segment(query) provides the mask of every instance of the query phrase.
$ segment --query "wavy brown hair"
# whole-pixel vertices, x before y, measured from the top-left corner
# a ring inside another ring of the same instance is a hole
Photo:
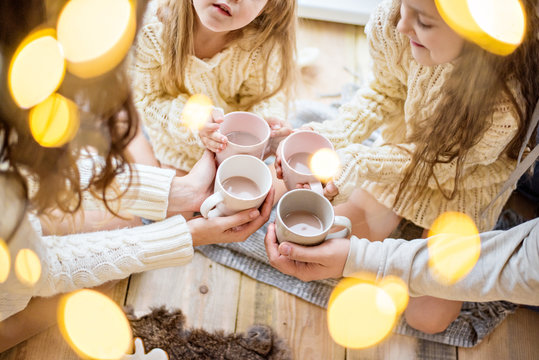
[[[471,43],[467,42],[448,81],[444,85],[444,94],[432,116],[416,124],[408,140],[417,146],[395,199],[396,205],[407,186],[413,181],[417,183],[413,195],[417,196],[425,189],[430,178],[434,178],[444,197],[453,199],[459,189],[459,184],[467,154],[473,146],[477,144],[492,123],[492,116],[497,102],[503,97],[507,97],[518,114],[518,132],[505,150],[506,154],[513,159],[517,158],[531,120],[531,116],[539,97],[539,19],[537,15],[537,0],[523,0],[527,16],[527,30],[523,43],[509,56],[500,56],[492,54]],[[456,170],[454,186],[451,192],[444,192],[437,180],[434,171],[435,164],[448,163],[456,160]],[[401,15],[397,10],[393,15],[393,24],[397,24]],[[528,145],[533,147],[536,136],[532,136]]]
[[[9,94],[7,76],[10,61],[19,43],[32,31],[48,22],[45,1],[41,0],[0,1],[0,62],[1,67],[0,80],[0,159],[4,171],[17,178],[25,190],[28,205],[40,214],[58,208],[65,213],[73,213],[81,207],[82,191],[89,190],[104,201],[105,205],[112,213],[117,213],[109,207],[105,192],[114,182],[115,177],[129,167],[124,151],[137,131],[137,119],[135,110],[129,94],[128,82],[122,66],[100,77],[88,80],[83,80],[68,74],[58,92],[78,104],[81,111],[80,128],[75,138],[64,146],[53,148],[42,147],[32,137],[28,124],[28,110],[18,108]],[[99,150],[104,160],[94,173],[87,185],[81,185],[80,176],[76,163],[82,150],[88,147]],[[55,5],[64,1],[58,0]]]
[[[267,59],[271,51],[276,48],[280,50],[281,65],[279,86],[271,91],[267,88],[268,63],[264,67],[264,88],[260,96],[254,98],[240,110],[247,110],[255,104],[274,95],[281,90],[289,93],[295,74],[295,65],[294,60],[296,37],[296,0],[268,0],[264,9],[250,24],[229,34],[231,41],[238,40],[249,34],[253,34],[249,42],[251,48],[246,50],[261,49],[260,59]],[[194,55],[195,51],[194,42],[197,15],[191,0],[167,0],[159,8],[158,15],[164,26],[163,36],[166,60],[161,73],[161,82],[168,93],[174,95],[187,92],[183,82],[184,72],[187,67],[189,55]]]

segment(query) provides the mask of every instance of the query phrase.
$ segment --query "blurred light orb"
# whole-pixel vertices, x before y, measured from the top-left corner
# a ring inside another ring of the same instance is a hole
[[[43,29],[32,34],[23,40],[17,49],[11,61],[8,76],[8,82],[10,91],[13,99],[18,106],[25,109],[30,108],[45,100],[54,92],[58,89],[64,78],[66,66],[62,50],[55,38],[56,34],[55,29]]]
[[[435,278],[442,283],[447,284],[453,284],[468,274],[475,265],[480,255],[481,242],[477,228],[471,218],[464,214],[456,212],[448,212],[439,216],[434,222],[429,232],[428,248],[429,254],[429,266]]]
[[[382,289],[374,284],[348,278],[339,283],[332,293],[328,305],[328,326],[330,334],[335,342],[342,346],[355,349],[365,348],[375,345],[384,339],[390,332],[396,322],[397,310],[391,296]]]
[[[190,97],[186,103],[182,111],[181,118],[182,124],[193,131],[197,131],[203,128],[206,123],[210,121],[210,117],[213,109],[213,104],[210,98],[203,94],[195,94]]]
[[[333,179],[340,171],[341,165],[339,157],[335,151],[329,148],[322,148],[313,154],[310,159],[309,165],[311,172],[316,178],[322,182],[327,182]]]
[[[65,6],[60,14],[57,26],[58,40],[63,48],[69,71],[81,78],[89,78],[101,75],[113,69],[124,59],[134,39],[136,30],[136,11],[134,1],[126,0],[71,0]]]
[[[28,249],[22,249],[16,254],[15,265],[15,273],[19,281],[23,284],[27,286],[31,286],[35,285],[41,276],[41,270],[42,270],[40,261],[37,255],[32,250]]]
[[[520,0],[434,0],[438,11],[445,22],[456,32],[467,40],[473,42],[487,51],[499,55],[507,55],[512,53],[522,43],[526,30],[526,16],[524,8]]]
[[[76,104],[70,100],[56,93],[38,105],[31,109],[29,116],[29,124],[32,135],[36,141],[42,146],[47,147],[58,147],[62,146],[73,139],[77,132],[80,124],[78,108]]]
[[[82,358],[101,359],[119,359],[130,349],[132,342],[132,335],[129,323],[122,309],[111,299],[99,292],[85,289],[74,292],[63,297],[60,302],[57,315],[59,327],[64,338],[77,354]]]
[[[391,297],[396,307],[397,313],[399,314],[403,313],[406,308],[408,304],[409,299],[409,295],[408,290],[406,285],[402,279],[394,276],[387,276],[380,281],[379,286],[382,289]]]
[[[11,260],[9,249],[7,245],[4,240],[0,238],[0,283],[2,283],[6,281],[8,277],[10,272]]]

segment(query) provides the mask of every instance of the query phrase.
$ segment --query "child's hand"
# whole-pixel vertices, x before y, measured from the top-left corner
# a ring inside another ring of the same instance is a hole
[[[293,276],[303,281],[310,281],[331,278],[340,278],[342,275],[350,247],[350,241],[346,238],[326,240],[322,244],[315,246],[304,246],[288,242],[278,243],[275,233],[275,224],[270,224],[265,239],[265,245],[270,264],[275,268],[285,274]]]
[[[227,141],[227,137],[224,135],[218,132],[220,125],[224,120],[224,114],[222,108],[214,108],[211,114],[211,118],[204,126],[199,132],[199,136],[206,148],[215,153],[222,151],[226,147]]]
[[[225,243],[240,242],[245,240],[269,220],[274,198],[275,191],[272,187],[260,209],[251,209],[245,210],[233,215],[223,217],[207,218],[199,217],[192,219],[187,222],[192,238],[193,246],[221,243]]]
[[[329,201],[333,201],[333,200],[339,193],[339,191],[337,187],[334,183],[333,181],[329,181],[324,188],[324,195]]]
[[[270,147],[267,155],[272,155],[276,153],[277,148],[280,143],[286,136],[290,135],[293,131],[292,127],[285,121],[274,118],[268,118],[267,121],[271,131],[270,138]]]

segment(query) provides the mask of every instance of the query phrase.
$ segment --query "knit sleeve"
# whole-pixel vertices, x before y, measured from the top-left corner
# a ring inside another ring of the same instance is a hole
[[[190,261],[193,255],[192,240],[187,223],[183,217],[177,216],[146,226],[108,231],[62,236],[41,237],[35,232],[24,212],[23,194],[18,189],[16,182],[0,178],[0,211],[3,215],[0,221],[0,237],[6,240],[12,264],[8,277],[0,286],[0,321],[25,308],[32,296],[49,296],[86,287],[93,287],[112,280],[122,279],[134,273],[160,268],[185,264]],[[22,283],[15,274],[13,263],[21,249],[30,249],[37,255],[41,266],[41,275],[38,281],[32,286]]]
[[[306,125],[328,137],[336,149],[344,147],[351,143],[359,143],[366,139],[376,129],[383,123],[403,114],[404,102],[406,98],[406,74],[399,60],[402,54],[402,43],[395,27],[389,25],[390,13],[395,10],[390,8],[387,2],[383,2],[372,16],[366,28],[369,49],[373,62],[373,78],[368,85],[361,88],[350,102],[342,106],[339,110],[339,117],[321,123],[313,122]]]
[[[280,51],[276,50],[271,51],[268,59],[261,59],[261,49],[257,49],[251,53],[248,70],[249,74],[247,78],[241,86],[238,95],[240,108],[251,101],[263,93],[268,93],[274,91],[280,83],[281,63]],[[286,119],[286,94],[281,90],[272,96],[256,104],[249,110],[257,114],[266,119],[272,117],[284,120]],[[266,75],[266,88],[264,91],[264,78]],[[267,63],[267,72],[265,76],[265,63]]]
[[[116,212],[125,211],[132,215],[139,216],[147,219],[156,220],[160,220],[166,217],[171,184],[175,174],[174,170],[136,164],[131,164],[131,172],[127,169],[115,178],[115,184],[109,188],[106,194],[109,207]],[[78,161],[78,166],[83,186],[88,184],[90,179],[94,174],[95,169],[100,163],[100,158],[96,157],[87,157]],[[83,194],[83,208],[86,210],[106,210],[103,200],[86,190]]]
[[[170,165],[181,170],[189,171],[203,154],[204,146],[197,133],[184,126],[181,122],[181,112],[190,95],[184,93],[177,96],[172,96],[165,91],[160,79],[160,74],[165,58],[162,36],[163,24],[158,21],[144,26],[140,31],[130,61],[129,71],[131,78],[135,105],[146,129],[156,157],[163,164]]]
[[[505,180],[513,161],[504,157],[503,153],[519,129],[516,114],[509,105],[498,104],[495,108],[492,123],[478,143],[470,149],[463,165],[459,186],[466,189],[482,188],[494,184],[502,184]],[[353,144],[337,151],[344,167],[334,182],[339,189],[339,195],[335,198],[334,203],[342,202],[347,199],[360,181],[369,180],[389,184],[399,183],[403,178],[404,173],[411,160],[411,155],[415,149],[415,144],[401,144],[370,147],[360,144]],[[433,189],[438,189],[438,183],[443,191],[452,191],[454,187],[454,181],[456,173],[456,160],[448,163],[439,163],[435,165],[434,172],[435,178],[431,177],[428,182],[428,186]]]

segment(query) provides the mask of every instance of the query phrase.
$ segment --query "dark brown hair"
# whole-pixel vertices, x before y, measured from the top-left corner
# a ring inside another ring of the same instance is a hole
[[[417,182],[413,195],[418,196],[427,186],[429,179],[434,178],[444,197],[452,200],[457,193],[465,159],[471,148],[477,144],[492,123],[492,116],[502,97],[506,97],[518,114],[518,132],[505,150],[510,158],[516,159],[531,120],[531,116],[539,97],[539,21],[536,8],[536,0],[523,0],[527,16],[527,32],[523,42],[515,52],[505,57],[492,54],[471,43],[466,44],[448,81],[444,83],[443,96],[432,116],[425,120],[416,123],[408,140],[417,145],[410,164],[407,169],[395,200],[396,204],[411,181]],[[434,170],[435,164],[448,163],[456,161],[456,169],[454,186],[451,192],[444,192],[436,178]],[[392,23],[396,25],[401,15],[397,10],[393,15]],[[532,136],[528,145],[533,147],[536,136]]]
[[[1,58],[0,91],[0,162],[6,171],[16,176],[25,188],[30,207],[40,213],[57,208],[66,213],[72,213],[80,208],[83,190],[90,190],[104,201],[107,208],[114,213],[107,203],[105,192],[113,183],[114,178],[129,167],[124,150],[137,131],[137,118],[129,93],[128,82],[121,65],[111,72],[97,78],[86,80],[67,74],[61,87],[58,92],[78,104],[81,112],[81,126],[75,138],[64,146],[53,148],[42,147],[35,141],[30,132],[28,124],[28,110],[17,108],[9,93],[7,79],[9,64],[17,46],[29,33],[48,22],[45,1],[41,0],[0,1],[0,52]],[[81,185],[77,163],[81,150],[89,147],[97,149],[103,157],[103,164],[95,172],[87,185]],[[54,5],[65,1],[57,0]]]

